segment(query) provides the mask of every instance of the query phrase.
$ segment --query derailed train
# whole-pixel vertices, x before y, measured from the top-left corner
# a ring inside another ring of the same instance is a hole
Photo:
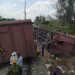
[[[34,39],[38,39],[38,40],[40,43],[44,41],[46,45],[47,50],[52,53],[59,56],[71,56],[75,55],[75,36],[70,35],[62,33],[57,32],[53,32],[48,30],[36,27],[34,27],[34,31],[33,32],[33,28],[31,20],[21,20],[17,21],[10,21],[0,22],[0,64],[6,62],[8,62],[12,52],[15,51],[18,53],[21,53],[24,58],[33,57],[37,56],[36,55],[35,44]],[[33,35],[34,33],[34,37]]]
[[[10,58],[12,52],[15,51],[18,53],[22,53],[20,54],[25,58],[31,57],[35,57],[36,53],[34,45],[33,29],[33,28],[31,20],[19,20],[17,21],[6,21],[0,22],[0,63],[8,62]]]
[[[59,56],[64,57],[62,56],[70,57],[74,55],[75,55],[75,36],[63,33],[58,32],[54,32],[44,29],[36,27],[35,30],[36,35],[38,40],[45,43],[46,47],[47,50],[57,56]]]

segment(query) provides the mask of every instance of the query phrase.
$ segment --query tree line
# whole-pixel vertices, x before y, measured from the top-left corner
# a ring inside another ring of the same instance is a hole
[[[17,19],[14,18],[3,18],[1,15],[0,17],[0,21],[13,21]]]
[[[46,16],[37,16],[34,21],[35,24],[36,22],[36,24],[45,28],[57,31],[66,33],[73,34],[75,35],[75,0],[58,0],[56,6],[56,8],[57,10],[55,15],[56,19],[54,19],[50,16],[48,14],[47,18]]]

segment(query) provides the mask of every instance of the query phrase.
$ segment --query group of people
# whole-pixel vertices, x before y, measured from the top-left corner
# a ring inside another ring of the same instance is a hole
[[[22,70],[23,62],[23,58],[20,53],[17,54],[16,52],[12,52],[10,59],[10,63],[11,65],[16,64],[20,67],[20,75],[22,75]]]

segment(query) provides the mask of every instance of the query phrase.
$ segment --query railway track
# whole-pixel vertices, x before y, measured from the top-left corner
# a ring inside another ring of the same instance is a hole
[[[31,64],[24,64],[22,70],[22,75],[32,75],[32,69]],[[7,75],[9,68],[9,66],[5,66],[7,67],[0,68],[0,75]]]
[[[23,66],[22,71],[22,75],[47,75],[45,65],[44,61],[45,63],[44,59],[40,58],[38,60],[37,58],[34,62],[33,60],[32,63],[25,63]],[[6,75],[8,71],[9,66],[5,67],[1,69],[0,70],[0,75]]]

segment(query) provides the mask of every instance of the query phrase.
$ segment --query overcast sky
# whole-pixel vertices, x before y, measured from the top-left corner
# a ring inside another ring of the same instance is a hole
[[[31,19],[34,20],[36,16],[41,15],[46,15],[44,16],[49,15],[54,16],[55,14],[55,8],[57,0],[27,0],[25,1],[27,1],[27,8],[26,6],[27,14],[27,19]],[[0,0],[0,16],[2,16],[8,18],[13,18],[20,19],[24,19],[24,2],[25,0],[5,0]]]

